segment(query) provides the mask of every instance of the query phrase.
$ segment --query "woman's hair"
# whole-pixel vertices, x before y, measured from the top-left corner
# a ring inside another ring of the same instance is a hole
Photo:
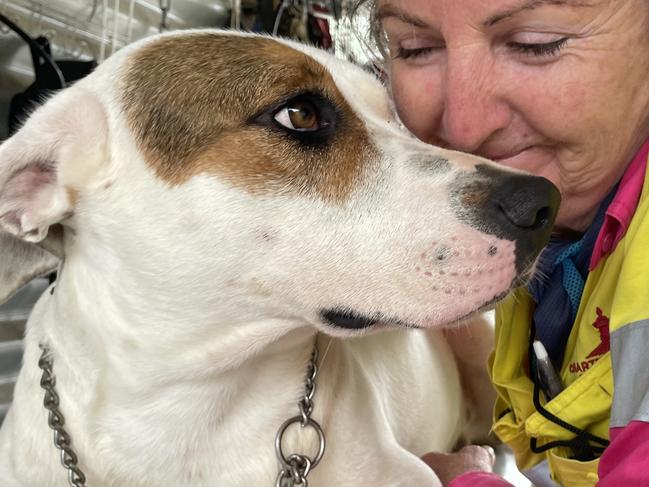
[[[354,34],[367,49],[373,59],[377,62],[384,64],[389,57],[387,46],[387,39],[380,23],[377,18],[377,5],[376,0],[353,0],[349,9],[348,14]]]

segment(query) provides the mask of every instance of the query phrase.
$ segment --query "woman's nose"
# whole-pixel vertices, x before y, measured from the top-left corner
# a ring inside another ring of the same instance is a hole
[[[454,48],[447,48],[447,57],[444,88],[444,105],[438,137],[447,144],[449,148],[466,152],[474,152],[494,135],[509,125],[512,119],[512,111],[506,99],[507,92],[500,89],[503,81],[493,61],[487,54],[472,46]]]

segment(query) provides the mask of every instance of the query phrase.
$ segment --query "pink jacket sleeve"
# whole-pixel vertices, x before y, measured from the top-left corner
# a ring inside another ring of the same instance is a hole
[[[469,472],[458,477],[451,481],[448,487],[512,487],[514,486],[495,473],[477,472]]]
[[[596,487],[640,486],[649,484],[649,422],[634,420],[624,427],[610,429],[610,443],[602,455],[599,465],[599,481]]]

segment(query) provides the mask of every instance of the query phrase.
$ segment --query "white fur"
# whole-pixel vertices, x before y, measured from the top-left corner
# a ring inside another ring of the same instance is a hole
[[[125,59],[149,40],[123,50],[86,78],[36,112],[20,133],[0,147],[0,191],[17,169],[44,158],[57,162],[55,180],[27,205],[37,209],[16,228],[6,224],[4,229],[20,237],[37,228],[35,240],[43,239],[51,223],[65,224],[65,259],[54,294],[44,293],[28,322],[24,360],[11,409],[0,432],[0,486],[52,487],[66,485],[66,475],[53,445],[39,386],[38,343],[46,343],[51,347],[62,411],[89,486],[152,487],[273,485],[279,468],[273,449],[275,433],[283,421],[296,414],[307,364],[316,335],[322,359],[313,415],[326,432],[327,448],[323,461],[309,476],[311,486],[440,486],[437,477],[418,457],[429,451],[449,451],[467,425],[458,372],[451,350],[440,331],[394,329],[366,335],[333,329],[322,322],[317,312],[324,307],[342,306],[431,328],[460,319],[509,287],[514,271],[514,246],[459,222],[448,203],[448,187],[455,177],[483,160],[429,147],[401,131],[391,113],[386,92],[372,77],[319,51],[289,43],[324,64],[382,154],[344,205],[335,205],[314,197],[254,195],[203,173],[174,188],[159,179],[145,163],[124,121],[115,86]],[[441,270],[431,257],[443,244],[459,253],[445,268],[445,276],[426,277],[423,269]],[[412,157],[447,158],[453,170],[439,174],[411,163]],[[501,274],[489,276],[483,253],[494,243],[502,248]],[[312,439],[293,436],[284,443],[287,452],[312,452]],[[74,188],[80,197],[74,209],[63,189]]]

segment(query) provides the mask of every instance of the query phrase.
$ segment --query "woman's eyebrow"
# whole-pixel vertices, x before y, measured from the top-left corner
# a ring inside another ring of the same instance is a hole
[[[394,17],[401,21],[416,27],[429,28],[432,26],[422,19],[411,14],[405,12],[394,5],[389,3],[385,3],[379,7],[376,18],[377,21],[382,22],[385,18]]]
[[[592,6],[592,3],[580,0],[527,0],[521,4],[490,16],[483,24],[486,27],[490,27],[501,21],[516,15],[521,12],[527,10],[532,10],[541,6],[550,5],[561,6],[563,5],[571,7],[581,7]]]
[[[528,10],[532,10],[541,6],[550,5],[576,7],[583,7],[592,6],[591,2],[580,0],[527,0],[521,4],[494,14],[482,23],[486,27],[490,27],[501,21],[514,16],[523,11]],[[401,21],[416,27],[425,28],[432,28],[431,24],[421,18],[406,12],[395,5],[390,3],[384,3],[378,8],[376,20],[382,22],[385,18],[394,17]]]

